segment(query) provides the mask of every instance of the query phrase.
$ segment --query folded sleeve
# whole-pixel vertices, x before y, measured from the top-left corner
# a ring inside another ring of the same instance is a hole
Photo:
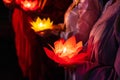
[[[116,33],[116,37],[118,44],[119,47],[118,48],[115,62],[114,67],[115,65],[115,69],[120,79],[120,13],[116,22],[117,26],[115,27]]]

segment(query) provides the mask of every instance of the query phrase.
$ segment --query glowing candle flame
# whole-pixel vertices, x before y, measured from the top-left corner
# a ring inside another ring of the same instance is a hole
[[[25,0],[21,0],[23,1],[18,2],[20,1],[16,1],[16,3],[20,4],[21,8],[26,11],[31,10],[36,10],[38,7],[38,1],[33,1]]]
[[[66,51],[66,47],[64,47],[63,52],[64,53],[66,53],[67,49]]]
[[[31,4],[29,3],[24,4],[24,7],[28,7],[27,8],[31,7]]]

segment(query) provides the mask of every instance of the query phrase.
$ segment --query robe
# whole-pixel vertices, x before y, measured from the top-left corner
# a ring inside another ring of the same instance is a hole
[[[65,14],[64,20],[65,28],[66,28],[65,32],[61,32],[60,36],[61,34],[61,38],[62,37],[66,39],[72,35],[76,35],[75,36],[78,42],[79,41],[83,41],[84,45],[88,39],[90,31],[92,28],[95,22],[96,22],[100,15],[102,10],[102,3],[100,1],[96,0],[85,0],[82,2],[79,0],[79,2],[77,4],[74,2],[71,4]]]
[[[118,58],[120,55],[120,48],[119,50],[120,44],[120,11],[120,0],[113,1],[110,5],[106,6],[101,16],[97,21],[93,27],[90,33],[90,34],[88,42],[88,46],[90,43],[92,50],[91,48],[91,53],[90,60],[85,62],[85,63],[79,65],[77,69],[76,70],[76,80],[119,80],[120,78],[120,58]]]

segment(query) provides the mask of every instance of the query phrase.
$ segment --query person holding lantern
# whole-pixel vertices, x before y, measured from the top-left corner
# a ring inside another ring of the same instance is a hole
[[[80,14],[81,14],[79,18],[78,18],[77,11],[77,10],[72,8],[74,8],[74,2],[68,10],[68,14],[67,12],[65,16],[65,21],[66,31],[61,33],[61,37],[69,40],[66,40],[66,42],[62,39],[59,40],[55,42],[54,46],[53,51],[49,50],[50,49],[44,48],[44,49],[49,58],[50,58],[56,62],[60,65],[68,67],[69,66],[74,66],[75,68],[75,73],[76,79],[74,76],[73,80],[119,80],[120,78],[120,54],[120,27],[119,29],[120,23],[120,0],[109,0],[102,9],[99,9],[98,7],[94,7],[93,6],[94,1],[97,2],[94,0],[81,0],[81,3],[85,4],[85,6],[80,7]],[[73,54],[68,53],[72,50],[70,49],[69,48],[70,51],[67,51],[66,47],[76,49],[76,46],[78,49],[78,45],[73,45],[75,44],[73,36],[72,38],[70,37],[74,35],[78,41],[83,41],[84,43],[83,49],[81,52],[81,44],[77,43],[80,45],[80,52],[76,51],[76,52],[72,52]],[[93,10],[92,12],[97,13],[97,12],[94,12],[94,8],[96,9],[99,11],[96,19],[95,14],[90,16],[91,17],[87,17],[90,15],[89,11],[89,10]],[[85,24],[89,22],[93,21],[93,24],[89,30],[88,24]],[[86,14],[88,10],[88,16],[83,16]],[[91,1],[91,6],[87,3]],[[77,26],[79,25],[80,22],[83,25],[81,26]],[[70,55],[64,54],[65,52],[70,54]],[[94,18],[95,19],[97,20],[94,23]],[[81,19],[80,21],[79,21],[76,19]],[[71,15],[70,16],[70,11],[71,11]],[[70,10],[74,10],[73,12]],[[85,25],[85,29],[83,29],[84,27]],[[80,53],[76,55],[76,53]],[[78,25],[77,22],[78,22],[79,22]],[[63,48],[63,50],[60,49]],[[73,55],[72,56],[72,57],[69,56]],[[90,6],[89,8],[87,7]],[[67,15],[67,19],[66,17]],[[82,34],[83,32],[83,36]],[[58,53],[57,51],[58,49]]]
[[[120,44],[120,27],[119,29],[120,23],[119,25],[120,21],[120,0],[110,0],[105,4],[105,8],[104,6],[101,12],[103,13],[98,12],[102,16],[99,16],[91,27],[88,31],[87,30],[89,27],[82,30],[80,29],[84,28],[85,24],[82,24],[82,25],[79,30],[79,27],[76,27],[76,23],[75,19],[73,18],[70,19],[70,16],[65,20],[66,22],[64,23],[68,24],[66,26],[66,32],[62,32],[61,36],[66,39],[70,36],[75,35],[76,37],[76,39],[83,41],[85,45],[84,44],[83,50],[84,48],[83,52],[79,53],[79,57],[81,53],[81,57],[77,60],[79,60],[77,65],[76,68],[76,79],[74,80],[119,80],[120,78],[120,67],[119,69],[120,64],[120,60],[118,57],[120,56],[120,52],[119,48]],[[89,18],[85,19],[84,18],[86,18],[85,14],[89,8],[85,10],[79,14],[83,14],[77,19],[81,19],[78,24],[81,23],[83,23],[86,19],[86,22],[89,22]],[[90,21],[94,21],[94,18],[90,18]],[[72,20],[73,20],[75,21],[75,25],[74,23],[72,23],[73,21]],[[74,27],[72,28],[71,24],[73,24]],[[83,32],[84,36],[80,34]],[[95,2],[91,1],[92,3],[91,5]],[[78,31],[78,35],[76,35],[77,33],[77,29]],[[72,21],[69,24],[69,22],[70,20]],[[88,33],[86,36],[86,32],[87,32]],[[93,17],[92,15],[89,17]],[[84,0],[81,0],[82,1],[84,2]],[[83,16],[85,17],[82,18],[82,16]],[[84,38],[85,36],[86,38],[86,39]],[[67,20],[69,20],[69,21],[66,21]],[[85,32],[83,31],[86,30]],[[88,0],[85,0],[86,1]],[[91,11],[91,8],[90,9]],[[90,13],[89,14],[90,16]],[[94,16],[94,13],[93,14]]]
[[[70,1],[68,0],[60,0],[59,6],[55,4],[53,4],[57,2],[57,0],[21,0],[3,0],[4,4],[8,7],[13,11],[11,15],[12,15],[12,21],[13,27],[15,34],[16,54],[17,53],[19,64],[20,66],[24,77],[28,77],[29,79],[30,80],[58,80],[58,76],[61,75],[61,73],[58,73],[59,69],[57,69],[56,65],[46,57],[42,48],[42,46],[46,44],[46,43],[43,38],[39,36],[31,29],[29,21],[33,20],[39,16],[39,17],[44,18],[50,17],[54,22],[55,24],[64,20],[61,19],[63,19],[62,17],[64,13],[65,9],[67,9],[67,6],[62,4],[65,3],[70,3]],[[62,77],[60,76],[59,79],[61,80]],[[47,11],[51,10],[51,12],[47,12]],[[54,16],[56,14],[59,16]],[[51,44],[52,42],[54,40],[51,40]],[[49,42],[50,42],[50,40],[46,41]],[[49,10],[46,9],[50,8],[49,9]],[[60,17],[60,19],[57,18]],[[56,39],[55,37],[54,39]],[[58,14],[59,13],[61,14]],[[54,71],[51,71],[52,70]]]
[[[89,39],[89,34],[93,26],[96,22],[97,20],[100,16],[102,12],[102,1],[96,0],[73,0],[73,2],[68,8],[64,16],[64,21],[65,31],[64,31],[60,33],[60,37],[65,39],[66,40],[61,39],[55,42],[54,45],[55,48],[52,47],[52,51],[46,48],[43,49],[46,51],[47,56],[53,60],[60,65],[62,65],[64,67],[74,66],[74,64],[79,64],[80,61],[77,61],[82,59],[78,59],[82,57],[83,57],[84,60],[84,55],[85,54],[77,54],[82,51],[80,50],[82,45],[81,42],[79,42],[78,41],[83,41],[82,42],[84,46],[87,44],[88,37]],[[70,38],[70,37],[74,35],[75,37],[74,39],[74,37]],[[78,42],[79,43],[77,45],[76,42],[77,41]],[[86,52],[88,52],[91,50],[89,49],[90,50]],[[75,42],[75,38],[76,38],[76,40]],[[70,80],[72,79],[67,79]],[[63,52],[62,50],[63,48]],[[81,55],[81,57],[79,56]]]

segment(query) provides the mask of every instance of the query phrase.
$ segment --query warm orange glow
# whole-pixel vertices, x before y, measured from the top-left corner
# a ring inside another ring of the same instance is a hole
[[[21,6],[24,10],[28,11],[26,10],[35,10],[37,8],[38,2],[39,1],[34,0],[36,1],[23,0],[25,1],[21,1]]]
[[[50,18],[47,18],[47,20],[44,18],[43,20],[38,17],[36,20],[37,21],[33,21],[29,23],[33,26],[31,28],[36,32],[47,30],[49,29],[49,30],[53,29],[52,24],[54,23],[50,21]]]
[[[12,3],[13,0],[3,0],[4,3],[8,4]]]
[[[56,62],[60,64],[72,64],[80,62],[79,60],[81,59],[80,56],[79,52],[82,50],[83,44],[82,46],[82,41],[79,41],[77,44],[76,41],[75,36],[70,37],[68,40],[65,41],[64,39],[61,39],[55,42],[54,45],[54,49],[50,44],[50,46],[53,50],[53,52],[50,50],[46,48],[44,48],[45,52],[46,52],[47,56]],[[82,55],[81,53],[81,57],[84,57]]]
[[[56,54],[60,57],[62,58],[66,57],[70,58],[78,54],[78,53],[82,48],[82,41],[81,41],[76,44],[76,42],[75,37],[72,37],[67,40],[66,41],[65,43],[64,40],[63,41],[64,43],[61,43],[61,41],[57,41],[54,43],[54,47],[56,48],[53,49],[55,54]]]
[[[23,3],[24,5],[24,7],[28,8],[32,6],[33,5],[29,2]]]
[[[48,0],[15,0],[16,4],[20,6],[23,10],[28,11],[34,11],[38,9],[41,10],[43,9],[47,1]]]
[[[38,9],[40,7],[39,4],[39,0],[15,0],[16,4],[18,4],[23,10],[28,11],[32,11]],[[40,1],[41,1],[42,0],[40,0]]]

